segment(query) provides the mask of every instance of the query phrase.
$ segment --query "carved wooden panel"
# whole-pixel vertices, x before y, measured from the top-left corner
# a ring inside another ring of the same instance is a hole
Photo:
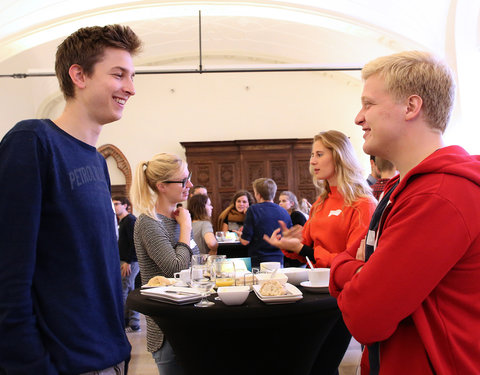
[[[218,178],[217,185],[220,189],[225,188],[235,189],[236,183],[235,177],[236,175],[236,166],[234,162],[218,162]]]
[[[195,163],[190,169],[192,173],[192,182],[196,185],[201,185],[206,186],[207,190],[214,185],[214,181],[212,181],[213,173],[214,168],[213,163]]]
[[[274,181],[276,182],[277,186],[288,187],[288,167],[287,160],[277,160],[275,161],[271,161],[270,164],[270,172],[269,174]]]
[[[298,174],[298,185],[300,186],[309,185],[313,185],[312,179],[312,175],[311,175],[309,170],[310,164],[309,160],[304,160],[298,159],[296,160],[295,161],[295,170]]]
[[[245,162],[246,174],[246,178],[245,185],[251,189],[251,183],[258,178],[267,177],[266,170],[266,166],[264,161],[250,161],[250,160]]]

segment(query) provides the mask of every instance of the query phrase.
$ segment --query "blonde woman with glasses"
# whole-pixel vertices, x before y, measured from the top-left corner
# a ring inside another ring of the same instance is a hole
[[[190,188],[193,186],[190,180],[191,176],[186,162],[174,155],[162,153],[156,155],[149,161],[140,163],[137,167],[131,191],[131,196],[134,207],[139,214],[134,231],[134,241],[140,268],[142,283],[146,284],[150,278],[160,275],[170,278],[174,276],[174,273],[189,267],[191,255],[199,253],[197,246],[192,241],[192,224],[189,212],[182,207],[177,207],[178,203],[187,200]],[[151,317],[146,317],[147,323],[147,350],[151,352],[161,374],[183,374],[182,370],[176,361],[174,352],[160,329]]]

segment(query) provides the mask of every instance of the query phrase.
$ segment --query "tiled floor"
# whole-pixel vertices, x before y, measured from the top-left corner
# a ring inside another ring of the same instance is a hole
[[[132,347],[131,359],[129,367],[129,375],[158,375],[158,370],[150,353],[146,349],[146,330],[145,317],[141,313],[141,332],[129,333],[127,335]],[[356,375],[361,353],[360,344],[352,339],[350,345],[340,366],[339,371],[340,375]]]

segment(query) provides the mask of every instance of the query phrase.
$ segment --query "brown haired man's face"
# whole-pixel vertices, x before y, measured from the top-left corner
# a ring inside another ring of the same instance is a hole
[[[124,50],[115,48],[106,48],[102,59],[94,66],[93,73],[89,76],[85,77],[85,84],[83,88],[77,92],[78,96],[85,104],[89,113],[90,119],[102,125],[108,123],[118,120],[122,117],[124,107],[130,96],[135,95],[135,90],[133,82],[134,72],[133,62],[130,53]]]

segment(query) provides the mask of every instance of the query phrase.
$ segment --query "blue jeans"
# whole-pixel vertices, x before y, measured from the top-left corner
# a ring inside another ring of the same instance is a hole
[[[131,272],[129,276],[122,277],[122,291],[124,307],[125,326],[138,327],[140,326],[139,313],[133,310],[129,310],[126,306],[126,300],[128,295],[131,291],[135,289],[135,279],[139,271],[139,266],[138,262],[131,262],[130,266]]]
[[[162,346],[158,351],[151,353],[157,365],[160,375],[182,375],[184,374],[183,370],[177,361],[173,349],[169,343],[164,336],[164,341]]]

